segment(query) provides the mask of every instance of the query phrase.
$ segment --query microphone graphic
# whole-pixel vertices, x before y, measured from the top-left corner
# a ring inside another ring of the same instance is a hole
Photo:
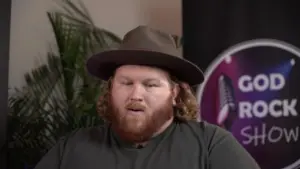
[[[218,79],[219,101],[218,108],[217,123],[222,127],[228,130],[230,130],[232,125],[234,121],[237,117],[237,110],[235,102],[234,91],[233,84],[232,86],[232,81],[227,75],[223,74]]]

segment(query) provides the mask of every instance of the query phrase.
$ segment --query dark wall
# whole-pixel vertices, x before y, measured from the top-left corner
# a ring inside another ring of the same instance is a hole
[[[236,137],[249,151],[263,169],[295,168],[299,168],[300,165],[295,163],[300,161],[300,143],[298,138],[293,142],[285,142],[283,138],[279,143],[265,143],[261,145],[256,145],[244,144],[240,128],[247,126],[247,122],[236,115],[240,112],[239,102],[246,100],[253,103],[259,100],[263,100],[268,103],[272,99],[291,99],[295,98],[299,101],[300,96],[299,87],[300,57],[285,51],[285,54],[278,48],[257,47],[246,51],[239,51],[229,55],[232,59],[239,57],[239,61],[221,68],[221,64],[213,64],[213,61],[219,61],[219,55],[232,46],[249,40],[260,39],[274,39],[288,43],[300,49],[300,9],[299,0],[291,0],[287,1],[279,0],[199,0],[195,1],[183,0],[183,28],[184,54],[186,58],[198,65],[207,73],[206,79],[209,83],[204,84],[203,92],[201,93],[200,111],[202,120],[217,123],[217,118],[220,112],[223,102],[233,103],[239,107],[228,111],[227,121],[222,125],[231,131]],[[252,92],[248,95],[232,85],[238,86],[238,79],[246,74],[254,75],[259,74],[269,75],[274,72],[282,74],[286,74],[285,79],[287,85],[283,90],[276,92],[264,92],[256,91]],[[273,126],[280,126],[283,128],[299,127],[300,115],[296,117],[287,117],[279,118],[275,117],[261,118],[251,118],[252,124],[260,127],[266,124],[272,129]],[[298,62],[295,65],[286,61],[288,69],[284,69],[285,60],[292,58]],[[227,128],[227,124],[233,124],[232,120],[237,124],[241,124],[238,129],[231,126]],[[213,77],[208,73],[211,69],[217,70]],[[300,108],[298,105],[295,109],[299,112]],[[213,68],[217,65],[219,69]],[[292,164],[298,166],[290,167]],[[258,139],[258,135],[253,135]],[[222,97],[226,94],[226,98]]]
[[[224,0],[200,1],[202,0],[192,1],[186,0],[188,1],[182,1],[183,21],[184,51],[186,57],[205,70],[210,63],[222,52],[229,47],[240,42],[256,38],[273,38],[285,41],[299,47],[300,45],[299,36],[300,38],[299,6],[297,0],[284,1],[280,0],[229,0],[231,1]]]
[[[9,57],[9,53],[10,31],[10,26],[11,4],[11,0],[1,0],[0,3],[0,149],[1,147],[0,154],[0,169],[4,169],[6,165],[6,153],[5,149],[6,149],[5,143],[6,135],[7,114],[8,108],[7,109],[8,87],[8,73]]]

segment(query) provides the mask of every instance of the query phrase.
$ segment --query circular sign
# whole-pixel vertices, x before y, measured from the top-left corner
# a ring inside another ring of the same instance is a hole
[[[204,120],[211,123],[216,124],[230,131],[235,137],[257,161],[262,169],[293,169],[300,168],[300,120],[299,111],[300,109],[298,101],[300,94],[300,50],[291,45],[281,41],[269,39],[258,39],[244,42],[230,48],[223,53],[210,65],[205,73],[205,80],[202,85],[198,88],[197,95],[200,105],[200,117]]]

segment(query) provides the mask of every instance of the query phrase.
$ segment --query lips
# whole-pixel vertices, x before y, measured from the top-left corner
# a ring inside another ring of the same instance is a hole
[[[144,112],[145,110],[145,106],[144,106],[140,104],[128,104],[130,105],[126,106],[126,108],[129,112],[136,113]]]
[[[128,113],[143,113],[145,109],[143,108],[128,108],[126,109],[130,112]]]
[[[141,111],[145,111],[143,109],[139,108],[129,108],[126,110],[133,111],[137,111],[135,112]]]

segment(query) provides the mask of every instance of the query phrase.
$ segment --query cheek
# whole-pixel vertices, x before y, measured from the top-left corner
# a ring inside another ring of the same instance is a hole
[[[125,104],[126,100],[126,93],[122,92],[119,90],[112,90],[111,92],[112,96],[110,97],[112,97],[111,101],[113,102],[113,105],[119,107]]]
[[[168,104],[169,100],[170,102],[171,94],[166,92],[163,92],[159,93],[150,95],[145,99],[147,103],[150,106],[148,107],[155,108],[159,108],[164,105]]]

